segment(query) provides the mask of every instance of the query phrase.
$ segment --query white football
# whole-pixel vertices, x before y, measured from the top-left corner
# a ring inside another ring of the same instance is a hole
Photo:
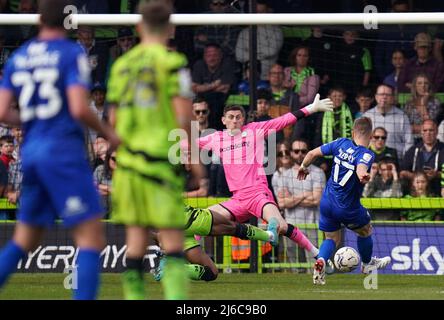
[[[334,257],[334,264],[336,269],[341,272],[350,272],[354,270],[359,265],[360,261],[360,256],[359,254],[354,248],[350,247],[343,247],[338,250],[337,251]]]

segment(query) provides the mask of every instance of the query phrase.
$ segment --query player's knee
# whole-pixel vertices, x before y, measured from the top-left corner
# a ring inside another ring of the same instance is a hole
[[[216,280],[218,275],[218,271],[216,270],[211,270],[211,268],[207,266],[204,266],[204,272],[201,278],[202,280],[207,281],[212,281]]]
[[[371,224],[369,224],[358,230],[357,231],[358,235],[361,237],[368,237],[372,235],[373,229]]]

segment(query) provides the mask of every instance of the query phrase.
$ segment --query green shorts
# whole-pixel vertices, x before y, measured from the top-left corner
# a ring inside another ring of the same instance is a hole
[[[185,206],[185,214],[186,220],[185,233],[185,237],[197,235],[204,236],[208,236],[211,231],[213,223],[213,218],[211,213],[209,209],[194,208],[190,206]]]
[[[185,252],[186,251],[194,248],[200,246],[200,243],[193,237],[195,236],[186,236],[184,239],[184,247],[183,251]]]
[[[147,177],[128,169],[117,168],[114,172],[112,181],[113,185],[112,204],[112,211],[111,218],[114,223],[146,227],[165,228],[174,228],[183,229],[186,222],[185,216],[183,212],[184,208],[180,177],[176,186],[169,184],[165,184],[158,180]]]

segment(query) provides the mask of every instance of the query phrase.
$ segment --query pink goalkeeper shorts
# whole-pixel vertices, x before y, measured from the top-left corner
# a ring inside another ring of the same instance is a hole
[[[255,216],[262,219],[263,209],[266,204],[272,204],[277,206],[272,193],[268,187],[261,187],[259,188],[255,188],[251,190],[239,192],[235,192],[233,196],[230,200],[221,203],[220,205],[228,210],[235,217],[236,221],[242,223],[247,221],[253,216]]]

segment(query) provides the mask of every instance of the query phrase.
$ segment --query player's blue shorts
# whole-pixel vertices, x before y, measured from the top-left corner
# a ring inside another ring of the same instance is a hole
[[[319,230],[326,232],[332,232],[341,229],[341,224],[345,225],[349,229],[353,230],[358,229],[366,225],[371,222],[371,217],[366,208],[361,205],[355,209],[351,210],[338,207],[331,201],[327,198],[323,196],[320,202],[320,215]]]
[[[94,184],[91,169],[86,159],[82,157],[85,152],[81,149],[79,154],[72,150],[69,154],[49,154],[43,150],[36,151],[31,155],[30,150],[22,151],[22,162],[23,176],[18,215],[18,221],[34,226],[51,226],[55,219],[62,219],[65,227],[71,227],[93,218],[102,217],[103,213],[98,193]]]

